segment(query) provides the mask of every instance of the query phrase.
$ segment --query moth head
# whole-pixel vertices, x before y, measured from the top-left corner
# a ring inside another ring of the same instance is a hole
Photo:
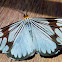
[[[27,14],[28,13],[24,14],[24,19],[28,19],[29,18]]]

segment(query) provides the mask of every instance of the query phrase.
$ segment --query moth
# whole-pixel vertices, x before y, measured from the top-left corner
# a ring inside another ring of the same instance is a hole
[[[36,54],[34,53],[39,53],[40,55],[45,57],[46,56],[52,56],[57,54],[62,48],[62,19],[50,18],[29,18],[27,14],[24,15],[24,20],[19,21],[14,23],[2,28],[0,28],[0,53],[3,53],[8,55],[8,57],[12,58],[10,59],[20,60],[24,60],[34,55]]]

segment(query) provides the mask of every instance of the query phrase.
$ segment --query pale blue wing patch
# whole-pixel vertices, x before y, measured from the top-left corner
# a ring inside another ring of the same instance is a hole
[[[50,23],[46,20],[48,19],[42,18],[32,18],[31,20],[42,23],[43,24],[48,24]]]
[[[4,33],[0,32],[0,37],[4,35],[2,34]]]
[[[18,30],[20,31],[18,32],[17,30],[18,33],[16,37],[16,34],[14,35],[15,37],[13,45],[11,50],[9,54],[8,52],[8,56],[17,60],[21,60],[31,57],[29,56],[33,56],[35,52],[35,45],[33,44],[31,35],[30,35],[28,27],[26,26],[27,25],[23,26],[22,30]],[[22,27],[19,28],[20,29]],[[12,34],[11,32],[10,34]]]
[[[7,53],[8,49],[9,51],[9,46],[7,45],[2,49],[2,53]]]
[[[56,39],[60,44],[58,45],[62,45],[62,38],[58,37]]]
[[[62,32],[57,28],[56,27],[55,32],[60,38],[62,38]]]
[[[57,21],[56,25],[58,26],[62,26],[62,19],[56,19],[54,20],[58,20]]]
[[[7,37],[1,38],[4,34],[2,31],[2,29],[0,29],[0,52],[4,53],[8,53],[7,52],[9,48],[10,47],[6,45],[7,41],[7,38],[5,38]]]
[[[6,45],[7,41],[7,38],[6,37],[2,38],[4,39],[0,38],[0,51],[2,51],[2,53],[7,53],[8,49],[10,48],[8,47],[10,46]]]
[[[54,32],[49,25],[49,21],[48,23],[47,19],[43,18],[32,18],[34,24],[35,21],[36,26],[37,26],[41,29],[43,30],[41,31],[44,31],[50,35],[56,34]]]
[[[2,29],[0,29],[0,37],[3,36]]]
[[[0,43],[1,45],[2,38],[0,38]]]
[[[18,25],[15,25],[16,26],[10,27],[10,29],[9,28],[10,32],[9,31],[8,42],[10,42],[14,40],[17,33],[19,32],[19,30],[22,30],[22,27],[23,27],[23,23],[19,23]],[[20,25],[19,24],[20,24]],[[11,30],[10,29],[11,29]]]
[[[23,23],[24,20],[20,21],[14,23],[10,25],[8,31],[12,30],[18,26]]]
[[[54,51],[58,48],[57,47],[56,43],[52,40],[51,35],[54,35],[54,32],[49,25],[41,25],[40,23],[36,23],[33,19],[32,23],[32,27],[33,39],[34,39],[33,42],[35,43],[37,51],[39,51],[40,54],[46,56],[50,55],[54,55],[57,51]],[[46,30],[46,28],[47,28],[47,29]],[[50,29],[49,30],[49,28],[50,28]],[[50,33],[50,34],[49,35],[49,33]],[[53,52],[53,53],[52,54],[52,52]]]

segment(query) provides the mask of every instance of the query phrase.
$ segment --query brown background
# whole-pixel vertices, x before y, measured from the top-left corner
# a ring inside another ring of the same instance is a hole
[[[47,18],[45,17],[51,18],[51,17],[55,18],[53,17],[62,18],[62,0],[0,0],[0,27],[3,27],[15,22],[23,19],[23,12],[24,14],[27,10],[29,17],[42,17]],[[29,60],[20,61],[21,62],[62,62],[62,54],[56,57],[52,58],[44,58],[39,56],[41,55],[38,54],[36,55],[35,56],[35,57]],[[13,60],[11,61],[12,60],[5,55],[6,54],[0,54],[0,62],[16,62],[20,62],[18,61]]]

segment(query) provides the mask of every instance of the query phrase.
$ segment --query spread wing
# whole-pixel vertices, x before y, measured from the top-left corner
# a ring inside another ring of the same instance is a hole
[[[33,37],[33,41],[36,47],[37,52],[39,52],[41,56],[52,56],[58,53],[62,48],[62,26],[61,28],[62,24],[62,21],[59,20],[59,22],[57,18],[57,20],[55,19],[50,19],[46,18],[48,19],[38,18],[32,18],[32,20],[31,24]]]
[[[24,20],[20,21],[5,27],[0,29],[0,53],[5,53],[6,54],[13,59],[17,60],[21,60],[29,58],[29,57],[34,55],[36,51],[37,52],[41,53],[40,54],[40,55],[45,56],[49,56],[57,54],[62,48],[62,23],[61,25],[62,21],[59,19],[49,19],[37,18],[34,18],[27,20],[30,21],[31,26],[29,27],[27,27],[25,22]],[[30,34],[29,29],[31,29],[31,33]],[[30,23],[27,24],[28,26],[29,24]]]
[[[0,52],[3,53],[7,54],[10,58],[17,60],[21,60],[29,58],[29,57],[34,55],[35,51],[35,47],[32,41],[32,37],[30,35],[28,31],[28,29],[24,22],[24,20],[20,21],[5,27],[0,29]]]

